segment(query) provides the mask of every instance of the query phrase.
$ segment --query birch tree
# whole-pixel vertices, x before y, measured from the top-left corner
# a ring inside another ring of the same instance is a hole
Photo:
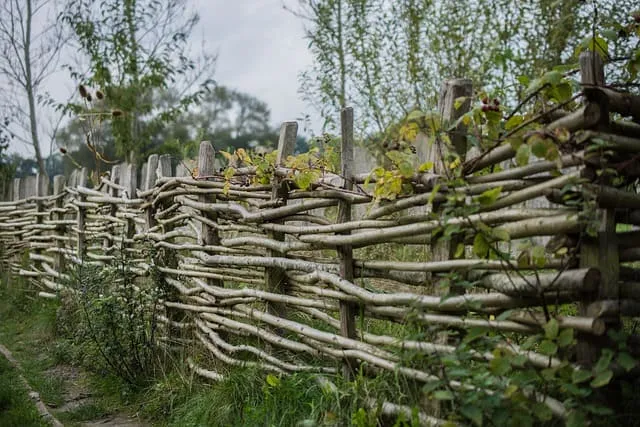
[[[41,147],[43,128],[41,108],[48,96],[44,90],[46,81],[55,70],[65,41],[63,29],[56,22],[54,14],[55,10],[55,2],[48,0],[3,0],[0,6],[0,48],[3,52],[0,56],[0,78],[3,88],[0,98],[2,108],[11,119],[6,129],[15,139],[33,148],[40,173],[47,174]]]

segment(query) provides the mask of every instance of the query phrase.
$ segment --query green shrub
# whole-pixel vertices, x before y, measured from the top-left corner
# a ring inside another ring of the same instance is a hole
[[[74,358],[89,367],[104,369],[133,385],[143,385],[154,376],[163,353],[156,343],[158,300],[162,293],[152,282],[137,279],[126,260],[122,256],[114,266],[94,266],[86,264],[76,267],[71,273],[71,278],[67,284],[69,290],[62,295],[62,304],[58,314],[58,330],[61,335],[68,338],[72,345],[71,349],[61,348],[61,356]],[[96,366],[98,359],[100,364]]]

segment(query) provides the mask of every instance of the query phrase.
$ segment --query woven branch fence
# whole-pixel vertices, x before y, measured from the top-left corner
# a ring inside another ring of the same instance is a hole
[[[371,371],[388,370],[420,382],[434,380],[433,370],[404,366],[397,352],[402,350],[428,354],[450,354],[456,349],[444,330],[482,327],[502,333],[538,334],[548,320],[541,307],[551,304],[576,303],[578,316],[556,316],[560,328],[571,328],[579,333],[575,369],[594,362],[606,342],[602,338],[610,327],[618,327],[623,317],[640,315],[640,274],[627,264],[640,259],[640,231],[616,231],[617,224],[640,225],[640,197],[626,186],[617,186],[599,180],[600,155],[589,156],[586,149],[593,141],[604,141],[612,165],[626,163],[618,172],[628,183],[640,175],[637,161],[629,165],[628,158],[640,155],[640,125],[614,120],[617,114],[640,120],[640,99],[605,88],[598,58],[585,53],[581,58],[584,105],[571,113],[557,108],[537,118],[547,130],[566,129],[571,133],[559,161],[535,161],[525,166],[513,166],[514,149],[507,143],[485,151],[467,150],[463,125],[450,128],[451,145],[418,145],[418,155],[435,162],[434,172],[414,174],[412,195],[374,204],[366,174],[354,173],[353,109],[345,108],[341,116],[341,172],[326,174],[308,190],[297,190],[290,179],[296,172],[283,166],[293,152],[298,124],[286,121],[281,128],[274,178],[269,185],[254,185],[255,166],[238,167],[229,181],[214,168],[214,149],[209,142],[201,142],[196,178],[180,166],[174,175],[170,157],[151,155],[139,175],[135,165],[119,164],[92,189],[87,186],[87,169],[75,170],[67,182],[62,175],[53,178],[53,195],[43,176],[15,179],[12,201],[0,202],[0,237],[4,250],[4,264],[13,274],[28,277],[43,297],[55,298],[68,275],[64,269],[72,264],[106,265],[115,261],[117,251],[125,251],[138,275],[147,275],[152,267],[139,249],[149,242],[159,250],[153,264],[178,297],[163,302],[166,329],[190,330],[194,340],[220,363],[244,366],[259,364],[265,370],[279,373],[306,372],[351,374],[364,361]],[[523,240],[547,236],[547,253],[543,270],[534,263],[494,257],[479,258],[469,249],[481,224],[508,235],[511,247]],[[401,325],[409,318],[440,331],[431,342],[373,333],[362,328],[362,320]],[[439,110],[447,123],[454,123],[470,106],[454,102],[472,93],[470,81],[454,79],[443,84]],[[465,217],[443,217],[439,212],[449,196],[458,194],[463,201],[500,187],[498,200]],[[438,185],[443,178],[442,152],[456,149],[464,159],[465,184],[451,188]],[[561,363],[557,359],[505,343],[510,351],[524,355],[529,364],[543,369]],[[586,233],[585,204],[568,204],[565,189],[594,201],[588,216],[597,218],[595,234]],[[455,271],[468,278],[473,287],[461,289],[447,286],[445,275]],[[567,415],[563,404],[551,396],[536,395],[558,418]],[[216,381],[222,376],[207,366],[188,361],[197,373]],[[393,254],[398,248],[422,254],[422,259],[397,261]],[[450,239],[438,238],[438,230],[454,225],[462,231]],[[254,344],[232,344],[236,336],[251,336]],[[476,173],[498,164],[508,165],[498,173]],[[440,424],[444,421],[422,414],[424,423]],[[30,261],[27,269],[19,259],[26,250]],[[493,354],[476,353],[477,360],[491,360]],[[405,410],[397,405],[385,404],[389,412]],[[453,379],[449,384],[454,390],[466,385]],[[461,253],[453,254],[460,243],[469,247]]]

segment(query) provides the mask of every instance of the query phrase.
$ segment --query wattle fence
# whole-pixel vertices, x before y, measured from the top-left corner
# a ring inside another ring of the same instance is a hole
[[[248,366],[255,363],[272,372],[352,373],[364,361],[371,371],[388,370],[425,383],[439,377],[433,367],[403,365],[401,351],[428,354],[452,354],[456,343],[445,331],[480,328],[501,333],[536,334],[554,317],[560,329],[571,328],[579,334],[574,369],[594,363],[606,342],[605,332],[640,314],[640,272],[631,264],[640,257],[640,198],[631,185],[639,175],[640,125],[617,120],[617,114],[640,120],[640,98],[604,88],[602,73],[592,66],[599,58],[586,54],[581,57],[584,104],[572,113],[555,107],[533,121],[545,123],[544,133],[566,136],[559,158],[515,165],[516,150],[508,143],[482,150],[465,146],[465,124],[457,120],[469,109],[470,83],[461,79],[444,83],[439,110],[449,129],[450,144],[427,144],[424,135],[416,137],[419,160],[435,162],[432,171],[419,172],[404,181],[413,190],[395,200],[374,202],[372,191],[376,179],[354,169],[353,112],[349,107],[341,112],[341,170],[337,173],[320,171],[320,178],[306,190],[296,188],[291,178],[302,172],[285,166],[293,152],[298,125],[292,121],[282,124],[275,167],[269,184],[256,183],[259,167],[247,164],[226,174],[214,169],[214,149],[209,142],[201,142],[197,173],[192,177],[181,165],[175,173],[169,157],[151,155],[139,174],[134,164],[119,164],[93,188],[88,187],[86,169],[75,170],[67,181],[62,175],[53,178],[53,194],[49,194],[49,182],[41,176],[14,181],[13,200],[0,203],[0,239],[4,249],[2,262],[13,275],[27,276],[43,297],[57,297],[70,264],[110,264],[124,251],[139,276],[149,274],[152,262],[164,281],[176,290],[176,299],[164,301],[160,319],[171,329],[186,331],[221,364]],[[544,369],[561,363],[556,358],[504,341],[504,349],[525,356],[527,364]],[[399,332],[408,320],[436,330],[431,341],[407,339]],[[462,159],[460,180],[449,180],[442,154],[456,150]],[[532,390],[531,395],[548,406],[556,417],[566,416],[567,410],[560,401]],[[518,243],[542,236],[548,237],[546,251],[535,245],[517,253]],[[213,367],[190,362],[196,372],[214,380],[222,377]],[[546,307],[575,304],[577,315],[562,315]],[[153,261],[142,255],[141,247],[149,244],[158,249]],[[466,204],[477,203],[474,211],[455,217]],[[474,353],[477,360],[491,360],[493,353]],[[253,336],[253,344],[240,344],[236,337]],[[425,422],[439,424],[443,421],[423,414]],[[451,379],[453,390],[465,385]],[[21,262],[26,251],[30,263]],[[601,171],[616,170],[613,176]]]

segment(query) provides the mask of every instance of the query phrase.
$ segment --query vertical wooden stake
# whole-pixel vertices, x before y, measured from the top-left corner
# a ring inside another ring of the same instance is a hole
[[[86,238],[85,234],[86,214],[86,208],[83,206],[79,206],[77,216],[77,258],[83,263],[86,255]],[[75,186],[78,187],[82,187],[86,186],[88,172],[86,168],[82,168],[77,172]],[[86,195],[80,194],[79,193],[78,198],[81,203],[86,202]]]
[[[158,179],[168,177],[174,176],[172,174],[171,155],[165,154],[159,157],[157,172]]]
[[[106,254],[110,254],[113,252],[113,248],[116,243],[115,240],[115,231],[117,228],[114,222],[108,220],[107,225],[106,232],[112,235],[113,238],[105,237],[103,241],[103,249]],[[110,181],[116,184],[120,183],[123,165],[118,164],[112,167],[110,175]],[[109,216],[116,218],[118,208],[118,204],[112,203],[109,207]],[[112,197],[118,197],[119,193],[118,189],[107,186],[106,193]]]
[[[141,176],[140,181],[140,187],[142,191],[146,190],[145,185],[146,185],[147,167],[148,167],[146,162],[142,164],[140,175]],[[136,196],[132,196],[132,198],[134,197]]]
[[[18,184],[19,184],[18,195],[19,195],[18,200],[23,200],[27,198],[27,177],[19,179]]]
[[[159,159],[157,154],[150,155],[146,164],[146,171],[144,189],[149,190],[155,186],[157,178],[157,171]],[[156,225],[155,214],[155,210],[153,206],[149,206],[145,212],[147,231],[152,229]]]
[[[13,181],[13,201],[16,201],[21,199],[20,194],[21,183],[21,179],[19,178],[14,178]]]
[[[276,167],[282,166],[289,155],[293,155],[297,136],[298,124],[294,121],[285,122],[281,125],[276,160]],[[267,291],[278,293],[284,293],[285,277],[285,270],[280,268],[272,267],[265,269],[265,286]],[[288,186],[279,178],[274,178],[272,189],[271,200],[285,206],[288,195]],[[283,304],[273,302],[266,305],[269,312],[280,317],[284,317],[286,310]],[[279,241],[284,241],[285,237],[283,233],[277,232],[270,232],[269,234],[272,239]],[[283,257],[286,255],[276,250],[267,250],[267,256],[274,257]],[[282,221],[274,221],[274,223],[282,223]]]
[[[36,224],[42,224],[44,221],[43,213],[44,215],[44,200],[41,200],[45,197],[49,195],[49,183],[48,179],[45,175],[38,173],[35,178],[35,183],[36,209],[36,216],[35,220]],[[43,250],[37,249],[33,251],[36,254],[41,254]],[[38,267],[41,263],[36,261],[34,264]]]
[[[341,110],[341,175],[344,180],[343,188],[347,190],[352,190],[354,185],[353,180],[354,119],[354,115],[353,108],[348,107]],[[341,301],[339,306],[340,310],[340,325],[341,335],[353,339],[357,338],[356,327],[356,318],[357,306],[351,303]],[[340,272],[341,278],[350,282],[354,282],[353,251],[351,245],[344,245],[337,248],[340,264]],[[338,214],[337,223],[351,222],[352,206],[347,200],[340,200],[338,206]],[[353,378],[356,368],[356,360],[352,359],[345,359],[343,363],[343,374],[347,380]],[[343,234],[350,234],[349,231]]]
[[[212,144],[208,141],[202,141],[199,148],[198,167],[198,179],[204,179],[204,177],[211,176],[215,173],[215,151]],[[201,223],[201,244],[205,246],[212,245],[216,246],[220,244],[220,239],[218,229],[209,224]],[[215,194],[203,194],[199,196],[199,201],[203,203],[216,203],[217,199]],[[204,213],[203,211],[202,215],[212,222],[217,224],[217,214],[213,213]],[[224,287],[223,281],[219,279],[207,279],[208,283],[213,286]]]
[[[596,236],[590,236],[583,232],[580,247],[580,268],[588,267],[599,268],[601,275],[601,282],[596,295],[585,296],[579,305],[579,315],[587,315],[591,303],[598,300],[619,299],[619,272],[620,268],[615,216],[615,209],[608,209],[598,208],[595,212],[597,224]],[[585,85],[604,86],[604,66],[600,55],[594,52],[585,51],[580,54],[580,59],[581,82]],[[599,356],[601,348],[607,344],[603,339],[599,339],[588,336],[578,335],[577,358],[579,363],[585,366],[589,366],[596,362]],[[607,326],[620,326],[620,316],[607,319]],[[608,122],[608,114],[606,114],[602,126],[606,126]],[[603,111],[609,111],[605,104]],[[594,170],[592,176],[597,176]]]
[[[65,190],[65,179],[64,175],[56,175],[53,179],[53,194],[57,197],[55,200],[55,209],[62,209],[64,202],[63,194]],[[65,256],[64,251],[65,245],[63,240],[56,240],[56,246],[58,250],[55,259],[55,268],[59,273],[63,273],[65,266]],[[66,226],[62,224],[56,225],[56,236],[63,237],[66,235]],[[64,220],[64,215],[62,212],[58,212],[55,217],[58,221]]]
[[[443,123],[448,124],[453,123],[464,114],[469,111],[472,93],[472,81],[465,79],[450,79],[442,83],[439,99],[439,109]],[[450,172],[447,166],[447,158],[452,154],[458,155],[463,163],[467,153],[466,128],[461,124],[448,134],[452,146],[448,146],[441,141],[432,144],[429,154],[429,159],[434,163],[434,172],[443,176],[449,176]],[[447,241],[438,239],[431,247],[432,261],[445,261],[455,258],[455,254],[458,244],[462,242],[462,238],[452,238]],[[463,293],[463,289],[451,288],[441,280],[433,280],[436,295],[442,296],[452,293]],[[428,405],[434,416],[439,416],[441,409],[439,401],[431,401]],[[442,344],[447,344],[449,340],[449,334],[445,331],[437,333],[436,342]],[[443,209],[441,205],[433,204],[433,211],[437,213]],[[467,98],[456,109],[456,100],[463,97]]]
[[[123,197],[131,199],[136,197],[137,181],[137,169],[135,164],[126,164],[124,166],[122,184],[125,188],[124,192]],[[126,235],[126,240],[131,241],[135,235],[136,229],[135,222],[133,218],[127,218]],[[125,248],[127,245],[125,243]]]
[[[439,102],[439,109],[444,123],[453,123],[468,111],[471,103],[472,89],[472,81],[465,79],[451,79],[442,83]],[[462,125],[449,132],[449,137],[452,143],[452,148],[440,143],[433,143],[432,159],[434,163],[434,172],[446,176],[448,171],[444,161],[451,152],[455,153],[464,161],[467,152],[466,133],[466,128]],[[463,243],[461,238],[452,238],[448,241],[438,240],[432,246],[432,261],[446,261],[454,258],[458,244]],[[436,294],[442,296],[452,292],[463,293],[462,289],[450,289],[441,283],[436,283]],[[456,99],[466,97],[465,101],[456,108]],[[441,206],[435,205],[434,212],[440,210]],[[446,341],[447,337],[443,334],[441,341]]]

